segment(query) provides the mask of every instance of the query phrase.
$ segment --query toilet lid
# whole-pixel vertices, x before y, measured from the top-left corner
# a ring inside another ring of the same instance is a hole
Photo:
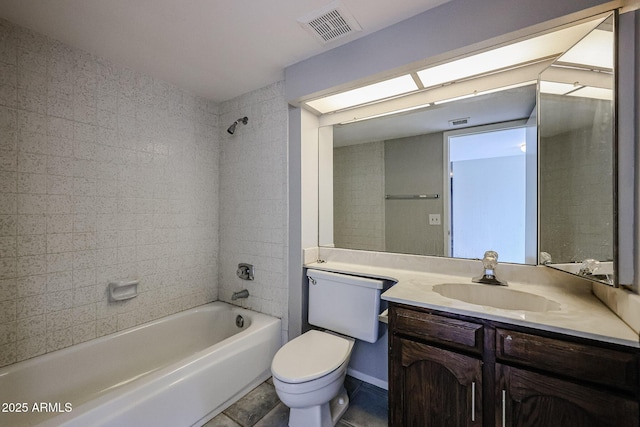
[[[273,375],[281,381],[289,383],[300,383],[310,381],[321,377],[337,369],[348,358],[350,350],[350,342],[343,338],[330,334],[314,330],[311,330],[292,340],[279,349],[274,358],[271,367]]]

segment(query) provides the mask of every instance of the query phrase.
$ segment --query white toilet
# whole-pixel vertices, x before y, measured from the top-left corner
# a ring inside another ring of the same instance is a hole
[[[330,427],[335,425],[348,406],[349,400],[343,384],[355,338],[375,343],[384,332],[379,328],[380,298],[385,281],[315,270],[308,270],[309,286],[309,323],[315,326],[328,329],[324,331],[311,330],[285,344],[275,355],[271,367],[275,389],[281,401],[290,408],[289,427]]]

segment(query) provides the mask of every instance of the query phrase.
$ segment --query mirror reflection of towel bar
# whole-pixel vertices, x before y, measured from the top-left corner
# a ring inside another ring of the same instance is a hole
[[[437,199],[439,198],[439,194],[417,194],[415,195],[387,195],[386,194],[385,199],[390,200],[402,200],[423,199]]]

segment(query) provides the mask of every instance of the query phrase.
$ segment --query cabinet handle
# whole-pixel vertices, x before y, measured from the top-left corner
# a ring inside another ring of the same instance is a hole
[[[502,393],[502,427],[506,427],[506,392],[503,388]]]
[[[476,383],[474,382],[472,382],[472,402],[471,406],[472,414],[471,418],[472,422],[475,422],[475,393]]]

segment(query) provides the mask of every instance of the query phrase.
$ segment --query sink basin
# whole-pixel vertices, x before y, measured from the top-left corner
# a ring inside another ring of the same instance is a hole
[[[560,310],[560,304],[544,297],[499,286],[476,284],[452,283],[446,283],[433,286],[433,291],[445,297],[477,305],[486,306],[508,310],[517,310],[537,312],[542,312]]]

